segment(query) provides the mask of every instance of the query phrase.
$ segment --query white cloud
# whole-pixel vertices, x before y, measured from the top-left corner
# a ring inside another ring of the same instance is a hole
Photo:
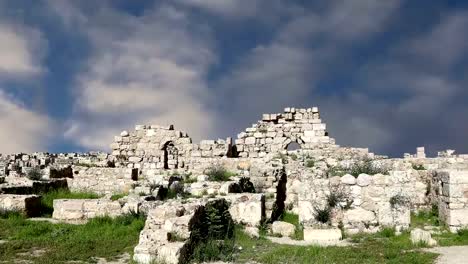
[[[54,123],[46,116],[32,111],[28,109],[23,105],[4,93],[0,91],[0,144],[2,153],[30,152],[37,151],[45,151],[48,143],[46,139],[50,136],[48,132],[53,131]]]
[[[110,29],[100,23],[101,17],[88,17],[93,26],[82,28],[89,36],[94,49],[84,71],[77,76],[75,112],[68,123],[69,127],[66,136],[74,139],[81,145],[91,148],[107,149],[114,136],[124,129],[130,129],[136,124],[174,124],[177,129],[185,130],[197,140],[213,131],[215,116],[209,109],[210,93],[205,81],[209,67],[217,61],[208,30],[193,24],[187,20],[185,13],[167,6],[163,6],[147,12],[144,17],[133,17],[109,8],[99,14],[105,16],[108,24],[110,18],[114,27],[126,30]]]
[[[0,75],[4,78],[9,78],[13,77],[37,75],[43,71],[40,61],[43,55],[45,42],[42,37],[40,31],[17,24],[7,23],[0,21]]]

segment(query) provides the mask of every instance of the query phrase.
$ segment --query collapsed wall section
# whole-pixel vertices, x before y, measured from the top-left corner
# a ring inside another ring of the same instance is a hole
[[[319,112],[317,107],[304,109],[286,108],[284,113],[272,114],[264,114],[262,120],[248,128],[239,134],[235,142],[235,146],[239,157],[248,157],[253,158],[266,156],[269,153],[279,152],[287,149],[289,144],[293,143],[297,143],[301,149],[311,149],[322,148],[327,146],[334,145],[334,139],[331,139],[326,131],[326,124],[321,121]]]

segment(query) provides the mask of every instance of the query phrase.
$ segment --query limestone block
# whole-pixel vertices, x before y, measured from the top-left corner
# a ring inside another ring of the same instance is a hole
[[[41,197],[37,195],[26,195],[4,194],[0,194],[0,209],[10,211],[17,211],[27,216],[36,216],[40,211],[40,203]]]
[[[360,174],[357,179],[357,185],[358,185],[362,187],[370,185],[371,181],[372,181],[372,177],[370,175],[364,174]]]
[[[362,223],[375,222],[376,218],[375,214],[371,211],[365,210],[361,208],[354,208],[356,209],[351,209],[344,212],[344,222],[349,224],[356,223]]]
[[[254,145],[256,142],[256,138],[254,137],[249,137],[245,138],[245,144],[248,145]]]
[[[120,134],[121,137],[128,137],[129,135],[128,131],[122,131]]]
[[[446,223],[451,226],[459,226],[468,227],[468,208],[463,208],[465,209],[449,209],[448,214],[446,219]]]
[[[343,176],[342,175],[341,180],[342,184],[351,185],[357,184],[356,183],[356,178],[353,176],[349,174],[347,174]]]
[[[229,210],[232,217],[235,222],[250,226],[256,226],[260,225],[263,220],[265,216],[265,199],[263,194],[249,194],[246,193],[242,194],[229,194],[223,197],[232,204],[231,205]]]
[[[286,222],[280,221],[274,221],[272,225],[272,233],[274,234],[278,234],[284,237],[288,237],[292,236],[295,232],[295,226],[292,224]]]
[[[342,235],[341,230],[336,228],[330,229],[317,229],[310,227],[304,227],[304,240],[308,242],[316,243],[318,245],[332,245],[337,243],[342,239]]]
[[[431,237],[431,233],[428,231],[423,230],[418,228],[417,228],[411,231],[411,240],[413,244],[416,244],[423,243],[429,246],[436,246],[438,242]]]

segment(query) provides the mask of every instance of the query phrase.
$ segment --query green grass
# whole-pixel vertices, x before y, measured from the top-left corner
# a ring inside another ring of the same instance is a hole
[[[468,245],[468,229],[461,229],[456,233],[452,233],[446,230],[440,234],[433,234],[432,237],[437,240],[440,246],[453,246]]]
[[[41,202],[42,210],[42,216],[51,216],[53,211],[53,201],[56,199],[96,199],[102,197],[99,195],[94,193],[86,192],[71,192],[68,190],[64,189],[61,189],[57,190],[42,194]]]
[[[292,246],[275,244],[263,238],[253,240],[238,230],[236,231],[237,245],[243,248],[240,252],[237,260],[240,262],[255,261],[266,264],[281,263],[376,263],[425,263],[433,263],[437,255],[432,253],[422,252],[418,250],[419,247],[411,244],[409,237],[409,233],[405,233],[400,236],[392,236],[388,237],[384,234],[366,235],[356,240],[358,242],[353,246],[341,247]]]
[[[114,194],[109,198],[113,201],[116,201],[128,195],[129,194],[123,193],[116,193],[118,194]]]
[[[434,207],[430,210],[422,210],[417,213],[411,213],[411,226],[414,227],[435,226],[439,226],[438,211],[437,206],[432,206]]]
[[[138,216],[130,214],[113,219],[108,217],[97,218],[90,220],[86,225],[54,224],[47,222],[36,222],[30,221],[18,216],[13,216],[6,219],[0,219],[0,240],[6,240],[7,243],[0,244],[0,255],[3,261],[11,263],[19,259],[26,259],[38,264],[47,263],[62,263],[72,261],[82,261],[88,263],[95,263],[95,257],[105,258],[109,260],[113,259],[126,252],[131,253],[138,242],[139,234],[144,226],[145,220],[142,216]],[[43,255],[35,256],[28,254],[20,257],[18,254],[30,252],[37,249],[46,251]]]
[[[295,227],[295,232],[293,236],[290,238],[297,240],[304,240],[303,227],[299,222],[299,216],[295,214],[288,212],[284,212],[280,220],[294,225]]]

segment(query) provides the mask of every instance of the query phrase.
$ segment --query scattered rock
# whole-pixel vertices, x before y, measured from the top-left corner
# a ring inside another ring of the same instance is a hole
[[[275,234],[279,234],[285,237],[287,237],[292,236],[295,232],[295,226],[292,224],[286,222],[280,221],[274,221],[272,225],[272,233]]]
[[[417,244],[422,243],[426,244],[429,246],[433,246],[437,245],[437,241],[435,240],[431,237],[431,233],[429,231],[425,231],[421,229],[417,228],[411,231],[411,240],[413,244]]]

